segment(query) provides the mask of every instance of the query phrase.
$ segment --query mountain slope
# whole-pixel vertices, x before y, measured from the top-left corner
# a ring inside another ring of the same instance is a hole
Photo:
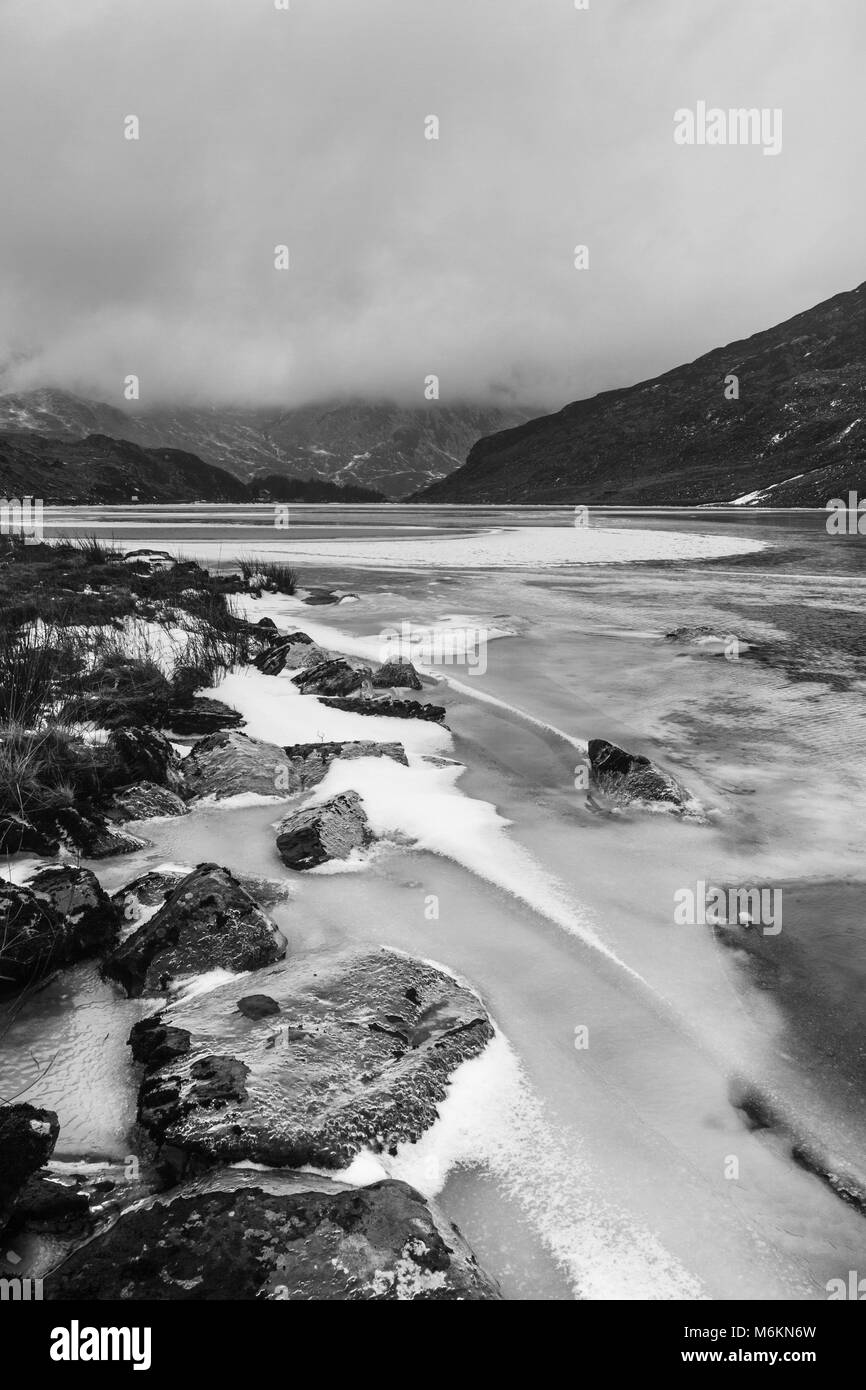
[[[866,284],[826,301],[780,325],[714,351],[651,380],[572,403],[559,412],[477,441],[464,467],[417,495],[414,501],[455,503],[548,503],[689,505],[732,501],[754,492],[750,505],[819,505],[849,489],[866,492]],[[725,379],[731,373],[739,379],[739,399],[725,399]]]
[[[113,439],[103,434],[93,434],[82,440],[59,439],[32,431],[3,431],[0,435],[0,495],[8,499],[29,495],[48,504],[79,503],[165,502],[184,501],[249,501],[247,486],[232,475],[188,453],[170,449],[146,449],[130,441]]]
[[[148,447],[166,447],[186,450],[244,479],[277,474],[373,488],[393,498],[404,496],[448,474],[463,463],[473,443],[483,435],[524,421],[533,412],[529,409],[431,403],[417,407],[402,407],[387,403],[339,401],[281,411],[232,407],[157,407],[129,410],[82,399],[62,390],[44,389],[0,394],[0,429],[27,430],[75,439],[98,433],[126,439]]]

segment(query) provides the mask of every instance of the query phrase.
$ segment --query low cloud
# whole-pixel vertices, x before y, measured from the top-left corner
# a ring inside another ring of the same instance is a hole
[[[802,1],[592,0],[588,12],[558,0],[294,0],[286,13],[265,0],[6,0],[1,11],[3,216],[0,226],[0,360],[20,361],[6,385],[54,384],[119,404],[128,373],[141,380],[142,402],[211,401],[287,405],[345,394],[423,401],[424,378],[438,374],[442,400],[529,401],[550,407],[655,373],[777,321],[865,278],[852,230],[863,224],[866,141],[860,63],[865,28],[862,0],[840,0],[824,11]],[[673,112],[698,102],[784,109],[785,147],[775,160],[752,148],[692,148],[673,143]],[[125,141],[122,122],[131,113],[140,119],[140,140]],[[589,246],[589,270],[574,270],[574,246]],[[289,246],[290,270],[274,269],[274,247]],[[425,116],[439,117],[439,140],[424,139]]]

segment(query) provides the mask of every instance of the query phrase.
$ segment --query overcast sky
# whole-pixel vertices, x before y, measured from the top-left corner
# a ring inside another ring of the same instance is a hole
[[[14,351],[31,355],[16,385],[54,384],[120,404],[125,374],[139,374],[143,402],[206,399],[287,405],[337,395],[385,395],[422,404],[424,376],[438,374],[442,398],[526,401],[551,406],[654,374],[772,324],[866,278],[865,2],[852,0],[594,0],[585,12],[569,0],[291,0],[288,14],[268,0],[0,0],[0,361]],[[674,111],[698,103],[783,109],[783,151],[773,158],[756,147],[682,147],[673,143]],[[124,140],[123,121],[131,113],[141,120],[140,141]],[[274,245],[290,246],[290,270],[274,270]],[[577,243],[589,245],[589,270],[574,270]],[[440,140],[424,139],[425,116],[440,118]]]

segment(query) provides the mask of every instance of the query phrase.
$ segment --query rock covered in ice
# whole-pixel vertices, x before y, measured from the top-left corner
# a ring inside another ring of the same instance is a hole
[[[121,983],[130,997],[164,990],[178,977],[220,969],[236,972],[254,970],[284,957],[287,942],[271,920],[228,870],[213,864],[202,864],[181,880],[167,898],[162,907],[108,956],[103,967],[105,974]]]
[[[249,1160],[274,1166],[342,1168],[363,1149],[392,1151],[400,1142],[415,1142],[435,1120],[455,1068],[484,1049],[494,1030],[483,1006],[473,991],[431,965],[387,950],[296,962],[264,970],[165,1008],[158,1017],[135,1025],[130,1040],[135,1056],[147,1064],[139,1099],[139,1120],[162,1149],[162,1161],[175,1175],[192,1168]],[[239,1007],[241,1000],[264,994],[280,1011],[258,1017]]]
[[[279,746],[255,738],[236,730],[226,730],[211,734],[196,743],[184,762],[185,792],[188,797],[214,796],[221,799],[244,793],[253,793],[272,796],[281,794],[279,779],[286,755]]]
[[[306,791],[321,783],[334,760],[351,760],[370,757],[388,757],[403,765],[409,765],[403,744],[395,742],[381,743],[365,740],[299,744],[286,746],[283,750],[286,768],[286,785],[290,793]]]
[[[141,1300],[466,1301],[497,1300],[502,1296],[495,1282],[484,1272],[459,1232],[434,1205],[405,1183],[385,1180],[360,1189],[312,1175],[232,1170],[214,1173],[130,1207],[106,1230],[67,1257],[45,1282],[45,1298]]]
[[[308,870],[330,860],[348,858],[352,851],[372,843],[374,837],[358,794],[354,790],[339,794],[325,802],[290,813],[279,825],[276,842],[278,852],[286,865],[294,870]]]
[[[338,696],[348,695],[359,689],[371,680],[371,670],[365,667],[353,668],[345,659],[333,658],[306,667],[291,679],[306,694]]]
[[[189,808],[179,795],[170,788],[147,781],[142,781],[136,785],[121,789],[115,795],[109,808],[110,814],[119,820],[141,820],[158,817],[187,815]]]
[[[90,870],[66,864],[46,867],[26,884],[0,883],[0,990],[16,989],[39,978],[47,972],[73,963],[112,945],[119,922],[119,913]]]
[[[678,780],[652,762],[648,757],[631,753],[605,740],[593,739],[588,742],[591,787],[619,804],[667,810],[699,819],[704,817],[703,808]]]

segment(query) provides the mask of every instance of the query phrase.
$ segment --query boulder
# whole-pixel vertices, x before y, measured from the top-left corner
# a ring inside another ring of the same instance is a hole
[[[350,791],[338,795],[323,803],[296,811],[285,817],[279,825],[276,842],[278,852],[286,865],[294,870],[307,870],[329,860],[347,858],[353,849],[363,847],[371,843],[374,838],[357,792]]]
[[[280,769],[285,765],[285,754],[279,746],[256,739],[237,730],[224,730],[210,735],[194,744],[190,753],[184,761],[185,793],[188,797],[214,796],[221,799],[244,793],[254,793],[271,796],[280,795]]]
[[[441,723],[445,717],[446,711],[444,707],[412,700],[402,700],[394,698],[381,698],[371,699],[356,697],[348,698],[322,698],[322,704],[348,712],[379,717],[402,718],[417,718]]]
[[[65,864],[45,868],[25,885],[0,882],[0,990],[16,989],[52,970],[71,964],[113,944],[119,920],[119,913],[90,870]]]
[[[118,820],[124,821],[176,816],[188,814],[189,808],[178,794],[170,788],[146,781],[121,789],[115,795],[109,808],[109,813]]]
[[[86,1192],[82,1190],[76,1181],[63,1180],[49,1171],[40,1171],[31,1176],[17,1195],[12,1208],[6,1230],[6,1237],[13,1236],[21,1231],[46,1233],[54,1235],[66,1232],[85,1233],[91,1225],[89,1200]]]
[[[284,748],[285,762],[285,784],[289,793],[303,792],[311,789],[322,781],[333,761],[337,759],[350,760],[368,757],[388,757],[404,765],[408,765],[405,751],[402,744],[396,742],[380,743],[364,740],[291,745]]]
[[[13,1201],[32,1175],[44,1166],[54,1149],[59,1133],[59,1121],[55,1112],[35,1107],[27,1103],[18,1103],[0,1107],[0,1229],[4,1223]]]
[[[104,974],[120,982],[130,998],[166,990],[175,979],[220,968],[231,971],[252,971],[284,957],[287,943],[277,928],[228,870],[213,864],[201,864],[179,882],[160,909],[109,955],[103,965]]]
[[[57,852],[59,843],[56,837],[52,837],[50,833],[39,829],[30,819],[21,814],[5,813],[0,818],[0,854],[10,854],[28,852],[47,857]]]
[[[658,767],[646,756],[633,754],[605,740],[594,739],[588,741],[588,753],[590,765],[590,787],[619,804],[666,810],[701,818],[702,809],[685,787],[672,776]]]
[[[147,726],[126,728],[122,727],[112,730],[108,741],[123,770],[123,780],[129,784],[146,781],[174,788],[179,787],[182,782],[181,759],[169,740],[157,729]]]
[[[148,1019],[133,1028],[130,1040],[135,1056],[147,1064],[139,1095],[139,1120],[161,1149],[160,1160],[173,1177],[192,1168],[251,1161],[277,1167],[343,1168],[363,1149],[393,1151],[400,1142],[415,1142],[434,1123],[455,1068],[483,1050],[494,1029],[476,994],[449,975],[424,962],[387,950],[297,962],[264,970],[163,1009],[158,1020]],[[238,1004],[260,993],[279,1006],[279,1015],[250,1017]]]
[[[305,668],[292,678],[293,682],[305,694],[344,696],[360,688],[372,678],[370,668],[354,668],[342,659],[332,658]]]
[[[172,705],[167,716],[167,726],[173,733],[183,737],[190,736],[194,737],[207,735],[219,730],[239,727],[245,723],[244,717],[237,711],[220,701],[210,697],[195,696],[186,701]]]
[[[312,642],[306,633],[296,632],[285,636],[280,636],[254,658],[254,665],[265,674],[278,675],[285,669],[298,669],[320,665],[328,659],[325,651]]]
[[[46,1300],[211,1301],[494,1301],[502,1298],[496,1283],[484,1272],[456,1227],[432,1204],[407,1184],[388,1180],[358,1188],[313,1175],[236,1171],[210,1173],[184,1186],[130,1205],[110,1226],[64,1259],[45,1282]]]
[[[128,923],[136,923],[145,918],[153,915],[153,910],[163,904],[180,881],[186,876],[186,872],[178,870],[157,869],[145,873],[112,894],[111,900],[124,921]]]
[[[374,688],[409,688],[415,690],[422,690],[422,683],[413,664],[407,661],[389,661],[384,664],[374,673],[372,683]]]
[[[54,846],[54,853],[61,848],[78,857],[100,859],[118,854],[131,853],[145,847],[146,841],[115,826],[109,826],[102,814],[89,810],[80,810],[71,805],[43,810],[32,815],[31,819],[38,829]]]

